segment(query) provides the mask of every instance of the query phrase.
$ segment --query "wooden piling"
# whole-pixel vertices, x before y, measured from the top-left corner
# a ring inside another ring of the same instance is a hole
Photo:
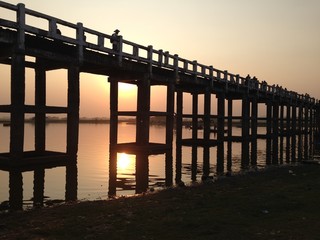
[[[267,127],[266,138],[266,164],[271,164],[271,154],[272,148],[271,150],[272,136],[272,102],[268,101],[266,104],[267,112],[267,124],[266,129]]]
[[[233,100],[234,99],[230,98],[228,100],[228,114],[227,131],[228,131],[227,134],[228,141],[227,142],[227,171],[230,172],[232,171],[232,129],[233,111]]]
[[[183,125],[182,127],[183,103],[183,92],[180,90],[178,90],[176,95],[177,103],[176,125],[176,174],[175,181],[176,183],[180,183],[181,182],[182,172],[182,130]]]
[[[249,164],[250,160],[249,159],[249,135],[250,127],[249,129],[250,123],[249,125],[250,117],[250,113],[249,109],[250,105],[250,102],[247,95],[244,95],[242,98],[242,117],[241,121],[242,123],[242,127],[241,131],[242,133],[241,152],[241,167],[243,168],[247,168]]]
[[[137,145],[143,146],[147,146],[149,142],[149,134],[150,128],[149,130],[150,122],[150,79],[147,75],[143,79],[139,79],[138,82],[138,88],[137,109],[136,134],[136,141]]]
[[[258,122],[257,124],[258,114],[258,102],[256,97],[253,97],[251,101],[252,106],[251,115],[251,163],[252,165],[256,165],[257,163],[257,130]]]
[[[220,174],[224,172],[224,128],[225,108],[225,94],[223,93],[218,93],[217,95],[218,101],[217,106],[218,104],[217,114],[218,112],[217,121],[217,173]]]
[[[308,105],[305,105],[304,110],[304,144],[304,148],[303,153],[304,151],[303,159],[308,160],[309,158],[309,141],[308,143],[309,137],[309,129],[310,123],[309,114],[309,110]]]
[[[290,157],[290,153],[291,133],[291,105],[287,104],[286,107],[286,162],[289,163],[291,159]]]
[[[34,170],[34,182],[33,201],[33,206],[36,207],[41,207],[43,206],[44,198],[44,192],[45,174],[45,169],[41,167],[39,167]]]
[[[11,114],[10,119],[11,123],[10,132],[10,152],[11,158],[16,160],[21,159],[23,155],[24,135],[24,127],[25,111],[24,107],[25,101],[25,58],[24,54],[18,53],[14,53],[12,57],[11,64]]]
[[[303,129],[302,131],[303,123],[302,124],[303,116],[303,107],[300,105],[299,104],[298,111],[298,127],[297,131],[298,139],[298,161],[301,161],[302,159],[303,154],[302,153],[303,148],[302,147],[303,143],[302,142],[302,135]]]
[[[41,154],[43,154],[45,150],[45,142],[46,136],[45,132],[46,116],[45,110],[46,102],[46,72],[39,59],[36,60],[35,77],[35,106],[38,111],[36,111],[35,116],[35,151]]]
[[[204,100],[204,138],[203,157],[203,175],[205,176],[209,176],[210,172],[210,148],[209,144],[210,140],[211,122],[211,93],[209,88],[207,89],[206,90]]]
[[[274,102],[273,105],[272,128],[272,164],[278,164],[279,162],[278,153],[279,155],[279,147],[278,149],[279,140],[278,142],[279,136],[279,104],[278,102]]]
[[[291,161],[294,162],[296,161],[296,146],[297,128],[297,106],[294,104],[293,103],[292,110],[292,116],[291,135],[292,139],[291,140]]]
[[[68,70],[68,107],[67,105],[68,110],[67,119],[67,153],[69,156],[73,156],[77,154],[78,148],[79,126],[79,115],[80,93],[80,87],[79,83],[80,71],[79,66],[75,65],[71,65]]]

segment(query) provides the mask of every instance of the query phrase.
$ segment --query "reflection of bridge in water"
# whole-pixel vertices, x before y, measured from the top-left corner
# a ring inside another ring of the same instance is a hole
[[[10,114],[11,123],[10,130],[10,152],[0,154],[0,168],[10,172],[10,179],[12,199],[22,195],[22,183],[21,171],[34,170],[37,179],[35,188],[40,188],[40,195],[36,198],[41,198],[41,177],[46,167],[52,167],[56,165],[75,166],[77,153],[79,114],[79,74],[83,72],[109,76],[110,90],[110,165],[109,195],[116,194],[117,171],[117,152],[125,152],[136,155],[136,193],[146,191],[148,187],[148,156],[155,154],[165,154],[166,172],[165,184],[170,187],[173,183],[173,130],[176,123],[176,141],[175,180],[178,184],[181,180],[181,146],[192,146],[192,166],[193,178],[197,171],[197,147],[203,147],[203,166],[202,173],[205,177],[210,175],[210,148],[217,147],[216,174],[232,170],[232,142],[237,141],[241,142],[241,166],[244,168],[257,165],[257,139],[262,138],[266,139],[266,164],[277,164],[285,162],[295,162],[312,157],[314,145],[314,133],[319,131],[319,102],[307,94],[303,95],[250,78],[246,78],[220,70],[162,51],[130,42],[119,36],[116,41],[117,49],[113,48],[110,42],[111,36],[84,27],[82,23],[73,24],[26,8],[23,4],[13,5],[0,1],[0,8],[16,15],[16,20],[0,19],[0,63],[11,65],[11,105],[0,105],[0,112]],[[68,69],[68,99],[66,107],[46,106],[46,71],[55,69]],[[54,152],[46,150],[46,136],[45,127],[47,114],[67,114],[67,126],[66,153]],[[138,90],[137,111],[118,111],[118,86],[120,82],[135,84]],[[131,143],[118,143],[118,116],[136,117],[136,141]],[[149,141],[149,130],[151,116],[163,116],[166,120],[166,134],[165,143],[153,143]],[[35,114],[35,151],[24,152],[24,123],[26,114]],[[150,111],[151,87],[156,85],[166,86],[166,112]],[[35,105],[25,105],[25,73],[27,67],[35,70]],[[192,119],[192,139],[184,139],[182,135],[182,119]],[[192,114],[183,113],[184,93],[192,94]],[[241,122],[241,137],[232,136],[232,122],[236,119]],[[241,116],[233,116],[233,100],[241,101],[242,109]],[[259,119],[266,121],[266,135],[260,135],[256,132]],[[27,23],[30,18],[36,18],[47,24],[45,29]],[[212,139],[210,133],[212,119],[217,119],[217,139]],[[204,114],[199,114],[198,95],[204,95]],[[266,118],[260,118],[258,112],[259,103],[266,106]],[[217,115],[212,114],[212,96],[217,97]],[[199,137],[197,128],[200,120],[203,124],[203,137]],[[58,28],[68,29],[66,32],[73,32],[74,36],[59,33]],[[69,199],[76,199],[76,193],[71,193]],[[226,158],[224,142],[228,142]],[[18,188],[14,189],[14,182],[20,183]],[[86,41],[88,36],[95,41]],[[19,208],[19,202],[13,205]]]

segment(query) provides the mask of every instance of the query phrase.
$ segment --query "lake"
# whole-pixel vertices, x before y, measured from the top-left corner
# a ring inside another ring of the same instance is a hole
[[[87,123],[79,125],[79,138],[77,162],[76,189],[77,199],[81,201],[88,200],[93,200],[108,199],[109,181],[109,124],[90,124]],[[116,196],[126,195],[126,196],[135,194],[135,155],[130,155],[123,153],[118,153],[117,186]],[[45,170],[44,191],[45,201],[49,202],[52,201],[64,200],[66,192],[66,167],[64,166]],[[192,162],[192,147],[182,147],[182,172],[181,179],[185,184],[189,184],[195,181],[201,181],[203,156],[203,148],[197,147],[197,159],[198,157],[196,179],[191,177],[192,173],[191,160]],[[65,152],[66,146],[66,123],[50,123],[46,125],[46,149],[56,151]],[[165,187],[165,154],[149,155],[149,188],[154,189]],[[32,206],[34,171],[22,172],[23,182],[23,202],[25,206]],[[123,123],[119,123],[118,135],[119,143],[131,142],[135,141],[135,125]],[[6,203],[9,198],[9,173],[5,171],[0,171],[0,203]],[[240,171],[241,167],[241,143],[232,143],[232,172]],[[34,125],[26,122],[25,127],[25,142],[24,151],[34,150]],[[165,126],[150,126],[150,138],[151,142],[165,143]],[[0,152],[7,152],[9,148],[9,137],[10,127],[0,126],[0,134],[1,138],[0,147]],[[266,141],[258,139],[257,167],[262,167],[265,165],[266,153]],[[210,175],[215,175],[216,157],[216,147],[210,147]],[[183,127],[183,138],[191,138],[193,132],[189,129]],[[175,178],[175,138],[173,144],[173,183]],[[233,135],[237,136],[241,136],[241,128],[233,127]],[[258,133],[265,133],[265,128],[258,127]],[[204,131],[198,130],[198,136],[202,137]],[[227,143],[225,143],[225,163],[226,161]],[[213,132],[211,138],[215,138]]]

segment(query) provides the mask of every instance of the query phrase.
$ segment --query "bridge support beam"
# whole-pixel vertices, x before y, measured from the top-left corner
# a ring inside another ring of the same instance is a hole
[[[79,114],[80,94],[80,90],[79,81],[80,73],[79,66],[75,65],[71,65],[68,70],[68,104],[67,109],[68,107],[67,122],[67,153],[69,157],[77,155],[78,147],[79,125]]]
[[[291,134],[291,106],[292,105],[288,104],[286,106],[286,162],[289,163],[291,159],[290,156],[290,152]]]
[[[291,145],[291,161],[294,162],[296,161],[296,147],[297,129],[297,108],[296,104],[293,104],[292,107],[292,117],[291,132],[292,136]]]
[[[251,101],[252,106],[251,107],[251,165],[254,166],[257,164],[257,132],[258,121],[257,123],[258,115],[258,102],[256,97],[253,97]]]
[[[167,95],[166,114],[167,112],[166,119],[166,145],[168,149],[165,154],[165,164],[166,186],[168,187],[173,185],[173,151],[172,147],[173,141],[174,126],[174,122],[175,116],[174,118],[175,94],[175,89],[174,84],[175,83],[171,82],[167,85]]]
[[[24,54],[20,53],[14,53],[12,57],[11,74],[11,114],[10,118],[11,123],[10,132],[10,154],[12,159],[17,160],[23,158],[24,133],[24,127],[25,111],[24,107],[25,101],[25,58]]]
[[[273,106],[272,122],[273,123],[272,126],[272,164],[278,164],[279,162],[278,153],[279,155],[279,147],[278,149],[279,140],[278,142],[279,136],[279,104],[278,102],[274,102],[272,108]]]
[[[249,139],[250,123],[249,125],[250,117],[250,112],[249,110],[250,102],[247,95],[244,95],[242,98],[242,117],[241,121],[242,125],[242,133],[241,152],[241,167],[243,168],[247,168],[249,164]]]
[[[309,113],[309,109],[307,105],[304,108],[304,151],[303,149],[304,154],[303,158],[306,160],[308,160],[309,156],[309,138],[309,128],[311,124],[310,123]]]
[[[176,124],[176,174],[175,181],[178,185],[181,181],[182,175],[182,134],[183,117],[182,119],[183,111],[183,92],[182,90],[178,90],[176,93],[177,105]]]
[[[210,175],[210,138],[211,118],[211,93],[209,88],[207,88],[205,92],[204,99],[204,138],[203,157],[203,173],[204,179]]]
[[[223,93],[218,93],[217,95],[218,101],[218,105],[217,114],[218,112],[217,121],[217,172],[218,174],[222,174],[224,171],[224,129],[225,109],[225,94]]]
[[[35,151],[40,154],[44,153],[45,149],[45,135],[46,137],[45,131],[46,115],[44,110],[46,105],[46,72],[41,63],[42,62],[37,59],[35,71],[35,107],[39,110],[41,110],[35,113]]]
[[[228,100],[228,113],[227,130],[227,139],[228,137],[227,146],[227,171],[230,173],[232,170],[232,129],[233,111],[233,100],[234,99],[230,98]]]
[[[193,93],[192,96],[192,138],[193,142],[192,146],[191,167],[191,177],[192,181],[196,181],[197,173],[197,158],[198,154],[197,152],[198,148],[197,144],[198,138],[198,126],[199,128],[198,121],[198,93]]]
[[[269,100],[266,104],[267,112],[267,116],[266,137],[266,164],[271,164],[271,148],[272,138],[271,140],[272,134],[272,104]]]

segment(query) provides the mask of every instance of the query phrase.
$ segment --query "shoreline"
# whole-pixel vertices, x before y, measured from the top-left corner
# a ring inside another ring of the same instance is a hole
[[[299,164],[295,166],[270,167],[265,170],[227,177],[205,184],[195,184],[195,186],[170,188],[143,195],[139,195],[131,197],[122,197],[112,200],[71,203],[23,212],[22,211],[1,214],[2,220],[0,226],[2,232],[0,239],[106,239],[248,239],[297,239],[301,240],[314,239],[318,236],[320,208],[318,206],[318,201],[320,194],[320,165],[308,164]]]

